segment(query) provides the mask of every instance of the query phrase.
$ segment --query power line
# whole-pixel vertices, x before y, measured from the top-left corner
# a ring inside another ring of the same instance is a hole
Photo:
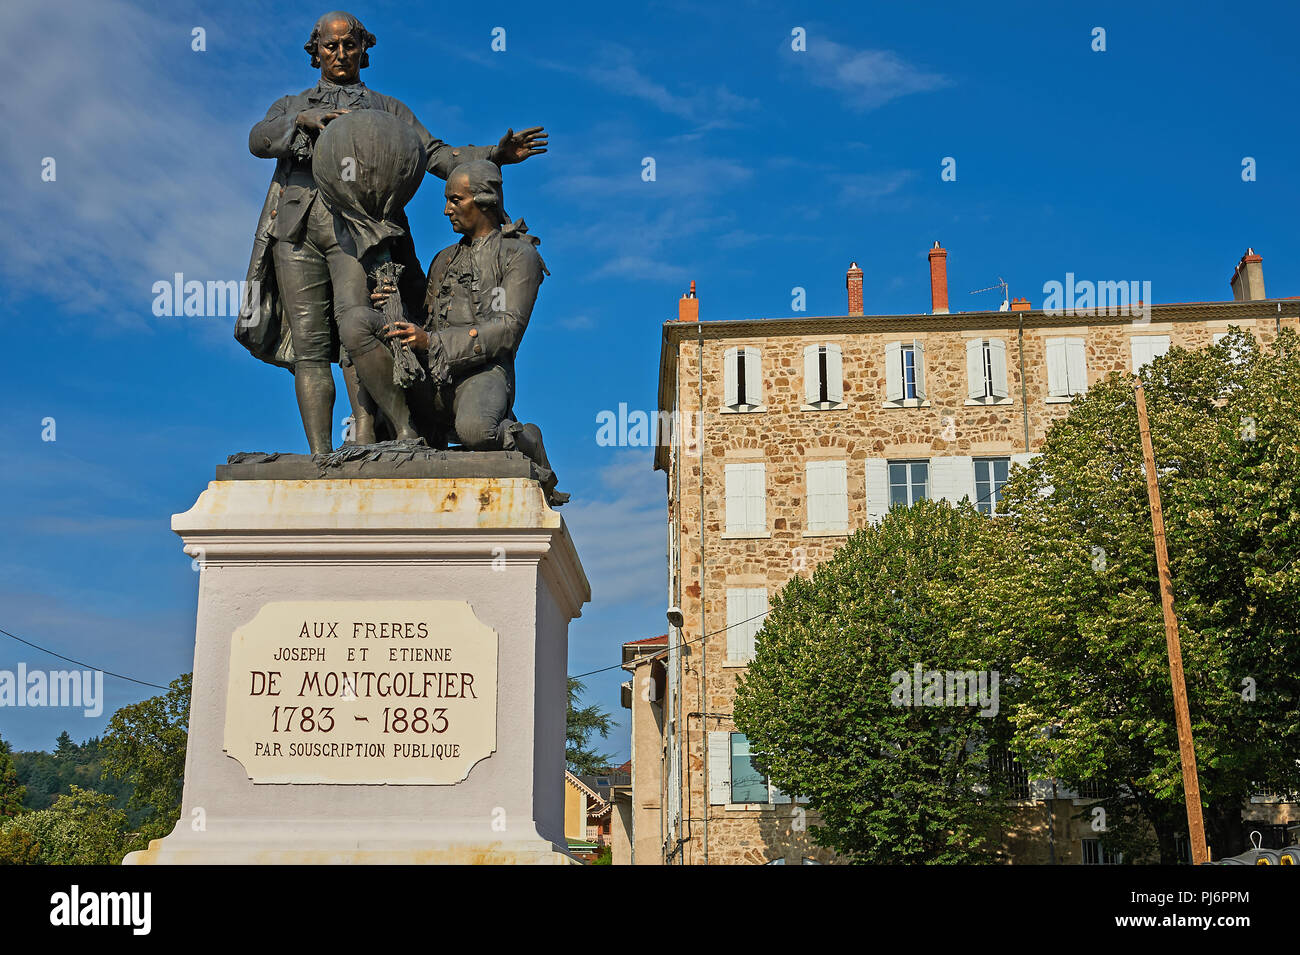
[[[167,691],[171,688],[151,682],[134,678],[88,664],[68,657],[19,637],[0,628],[0,633],[18,642],[37,650],[87,669],[94,670],[116,678],[142,685]]]

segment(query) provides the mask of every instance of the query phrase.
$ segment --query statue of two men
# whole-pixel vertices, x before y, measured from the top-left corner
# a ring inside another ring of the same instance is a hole
[[[299,409],[312,454],[331,452],[334,388],[331,364],[339,360],[341,339],[353,364],[343,370],[353,406],[356,444],[374,443],[376,401],[399,438],[424,437],[442,448],[452,436],[470,450],[517,448],[532,457],[544,474],[550,472],[537,428],[513,421],[513,359],[541,279],[541,261],[531,243],[513,238],[524,230],[509,223],[501,209],[500,168],[547,151],[542,127],[507,132],[496,146],[454,148],[429,134],[404,103],[368,89],[358,77],[376,40],[353,15],[337,11],[320,17],[305,48],[321,75],[316,87],[279,99],[249,134],[251,153],[278,161],[258,225],[247,283],[259,300],[246,302],[235,335],[257,358],[292,369]],[[311,173],[314,140],[334,118],[357,109],[385,110],[412,126],[424,145],[427,172],[446,180],[466,162],[465,188],[487,190],[473,194],[467,218],[451,220],[474,233],[468,258],[445,249],[428,274],[431,283],[436,273],[440,288],[424,284],[409,227],[385,251],[404,267],[397,291],[411,316],[437,311],[442,323],[430,329],[433,339],[421,340],[413,323],[399,329],[377,329],[367,266],[341,216],[327,205]],[[428,386],[404,394],[380,368],[388,350],[369,347],[383,336],[409,341],[429,367]],[[490,191],[496,198],[486,208],[476,203]],[[454,288],[441,289],[450,274]],[[417,431],[412,414],[425,425]]]

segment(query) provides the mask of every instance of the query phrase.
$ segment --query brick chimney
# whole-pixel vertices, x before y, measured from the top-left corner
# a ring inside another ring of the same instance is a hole
[[[863,273],[856,262],[852,262],[846,274],[846,285],[848,292],[848,315],[853,316],[863,316]]]
[[[1238,264],[1230,281],[1234,301],[1261,300],[1266,298],[1262,270],[1262,257],[1255,253],[1253,248],[1248,248]]]
[[[1013,298],[1010,303],[1010,311],[1018,311],[1031,310],[1032,307],[1027,298]]]
[[[687,322],[699,322],[699,301],[696,296],[696,284],[693,279],[690,283],[690,290],[688,295],[684,295],[679,301],[679,310],[678,321]]]
[[[929,253],[932,313],[937,314],[945,314],[949,313],[948,302],[948,291],[946,267],[947,251],[942,248],[937,239]]]

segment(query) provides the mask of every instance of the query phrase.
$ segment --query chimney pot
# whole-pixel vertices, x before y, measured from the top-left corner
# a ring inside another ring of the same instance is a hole
[[[1027,298],[1012,298],[1010,305],[1010,311],[1020,311],[1031,310],[1032,306]]]
[[[932,314],[945,314],[949,313],[946,265],[947,251],[943,249],[938,240],[936,240],[928,254],[930,269]]]
[[[855,261],[851,263],[846,275],[846,285],[848,293],[848,315],[853,316],[863,316],[863,273]]]

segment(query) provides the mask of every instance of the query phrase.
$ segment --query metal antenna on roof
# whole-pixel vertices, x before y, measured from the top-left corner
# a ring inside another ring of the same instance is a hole
[[[1001,288],[1003,292],[1003,302],[998,311],[1009,311],[1009,296],[1008,283],[999,276],[999,282],[993,286],[973,291],[969,294],[978,294],[984,292],[990,291],[997,288]]]

